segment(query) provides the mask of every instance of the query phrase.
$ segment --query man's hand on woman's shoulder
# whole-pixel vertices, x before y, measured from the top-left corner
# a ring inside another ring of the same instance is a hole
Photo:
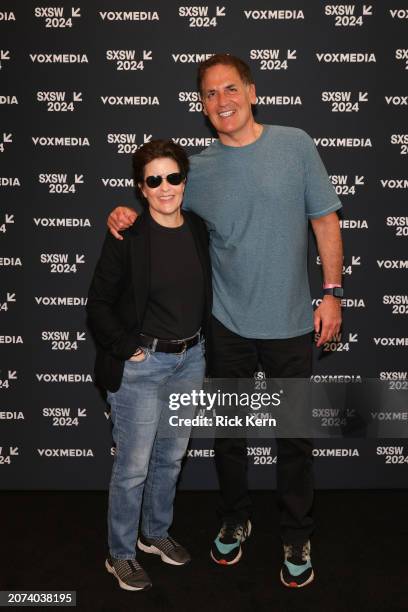
[[[137,213],[134,209],[124,206],[118,206],[110,213],[107,222],[108,227],[113,236],[119,240],[123,240],[123,237],[118,233],[130,227],[136,221],[137,217]]]

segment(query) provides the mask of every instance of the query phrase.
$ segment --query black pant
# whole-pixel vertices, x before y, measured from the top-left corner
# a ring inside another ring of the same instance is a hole
[[[260,362],[268,378],[309,378],[311,374],[312,360],[312,339],[310,333],[289,339],[260,340],[244,338],[232,332],[213,317],[211,327],[212,362],[211,375],[216,378],[252,378]],[[277,439],[277,498],[281,513],[281,537],[285,543],[305,542],[313,530],[313,521],[311,513],[313,497],[312,441],[307,439],[282,439]],[[220,485],[221,501],[219,513],[223,519],[242,521],[250,516],[251,502],[248,492],[247,472],[248,468],[246,439],[226,438],[216,438],[214,446],[216,466]]]

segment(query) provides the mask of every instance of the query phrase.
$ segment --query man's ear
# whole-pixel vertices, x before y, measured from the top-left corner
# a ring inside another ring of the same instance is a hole
[[[252,83],[248,85],[247,85],[251,104],[255,105],[256,103],[256,90],[255,85],[256,84]]]
[[[202,94],[200,91],[200,99],[202,103],[203,114],[206,116],[208,116],[208,113],[205,107],[205,100],[204,102]]]

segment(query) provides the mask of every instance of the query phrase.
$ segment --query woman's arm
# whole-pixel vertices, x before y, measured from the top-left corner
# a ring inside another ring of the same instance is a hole
[[[119,318],[115,313],[114,306],[125,289],[126,282],[131,282],[126,273],[126,263],[127,241],[118,241],[111,234],[107,233],[99,260],[96,267],[88,295],[87,309],[90,326],[98,343],[115,357],[121,360],[125,360],[132,356],[139,343],[139,334],[135,332],[130,332],[126,330]]]

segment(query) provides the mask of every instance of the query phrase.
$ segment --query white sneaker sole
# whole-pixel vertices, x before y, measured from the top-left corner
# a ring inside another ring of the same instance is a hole
[[[280,576],[281,581],[286,587],[291,588],[301,588],[308,585],[309,584],[314,580],[314,574],[313,570],[308,580],[304,582],[304,583],[300,585],[290,584],[286,582],[285,581],[283,578],[283,574],[281,569]]]
[[[218,560],[213,556],[212,549],[210,552],[210,556],[213,561],[218,564],[223,566],[227,565],[229,566],[238,563],[242,556],[242,551],[240,548],[238,555],[231,561],[222,560]]]
[[[229,566],[238,563],[242,556],[242,549],[240,548],[238,553],[237,555],[232,561],[218,560],[213,556],[212,550],[210,550],[210,556],[212,560],[216,563],[220,565],[227,565]],[[248,528],[246,537],[241,540],[242,543],[246,541],[249,537],[251,535],[252,527],[251,522],[252,521],[248,520]]]
[[[190,560],[190,559],[184,562],[178,562],[174,560],[169,557],[162,551],[156,547],[152,545],[148,546],[142,543],[140,539],[138,539],[137,544],[138,548],[144,552],[150,554],[160,555],[162,561],[166,563],[171,565],[178,566],[186,565]]]
[[[123,590],[132,591],[137,591],[150,589],[151,585],[144,587],[134,587],[127,584],[122,581],[116,572],[114,568],[109,564],[108,560],[105,560],[105,566],[108,572],[114,576],[118,581],[119,585]]]

